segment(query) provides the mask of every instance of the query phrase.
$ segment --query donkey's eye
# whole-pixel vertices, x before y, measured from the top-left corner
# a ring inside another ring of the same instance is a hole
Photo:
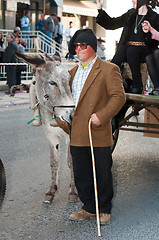
[[[58,86],[56,82],[52,81],[48,83],[51,85],[57,87]]]

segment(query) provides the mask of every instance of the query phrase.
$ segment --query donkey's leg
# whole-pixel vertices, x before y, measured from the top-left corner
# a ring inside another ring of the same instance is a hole
[[[68,142],[67,146],[68,144],[68,150],[67,159],[68,165],[70,169],[71,175],[71,180],[69,194],[69,201],[71,202],[75,202],[79,200],[78,197],[77,188],[76,190],[74,179],[73,166],[72,161],[72,157],[70,151],[70,146]]]
[[[32,82],[30,86],[29,92],[30,106],[33,111],[33,115],[35,119],[32,123],[33,126],[40,126],[41,124],[40,115],[39,106],[36,106],[37,102],[36,95],[35,85],[34,76]]]
[[[52,203],[53,200],[56,192],[58,188],[57,185],[58,187],[58,177],[59,163],[60,159],[59,158],[59,144],[55,144],[57,145],[50,146],[50,159],[51,175],[51,184],[49,189],[46,193],[45,196],[44,203]]]

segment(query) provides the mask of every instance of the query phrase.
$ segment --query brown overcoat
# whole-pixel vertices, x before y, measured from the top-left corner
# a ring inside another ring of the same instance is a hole
[[[89,120],[92,114],[95,112],[101,123],[101,126],[95,126],[93,123],[91,126],[93,142],[93,147],[107,147],[112,145],[112,134],[111,121],[112,117],[116,115],[124,104],[126,99],[121,76],[119,68],[114,64],[102,60],[98,57],[91,70],[83,87],[74,115],[71,128],[70,141],[70,145],[75,146],[90,146],[89,138],[88,127]],[[72,86],[73,79],[77,70],[78,65],[73,68],[70,72],[71,76],[70,86]]]

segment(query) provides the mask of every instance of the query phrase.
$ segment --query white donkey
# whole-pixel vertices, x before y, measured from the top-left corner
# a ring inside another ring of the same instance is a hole
[[[69,195],[69,199],[72,201],[76,201],[78,198],[76,188],[75,188],[73,172],[71,155],[69,149],[69,136],[60,128],[58,126],[54,117],[55,116],[70,123],[73,115],[74,105],[70,89],[69,83],[70,77],[69,72],[65,70],[61,64],[57,59],[56,54],[51,58],[47,56],[45,57],[38,55],[21,54],[16,52],[16,56],[31,65],[36,69],[36,72],[30,87],[30,92],[32,96],[31,103],[31,108],[35,110],[35,114],[37,114],[39,119],[38,113],[40,109],[40,117],[42,124],[44,128],[47,141],[50,147],[50,163],[52,175],[51,184],[49,190],[46,192],[44,202],[46,203],[50,203],[53,201],[58,184],[58,175],[60,156],[60,148],[61,138],[65,138],[68,149],[67,159],[69,167],[71,171],[71,179]],[[35,92],[37,99],[36,101],[34,97]]]

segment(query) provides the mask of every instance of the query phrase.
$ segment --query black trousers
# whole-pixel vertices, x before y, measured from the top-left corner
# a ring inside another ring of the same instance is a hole
[[[93,173],[92,162],[91,151],[90,147],[80,147],[72,146],[70,147],[73,163],[73,167],[74,173],[75,183],[78,193],[80,199],[83,204],[83,209],[91,213],[96,213],[95,200],[94,186]],[[113,193],[113,185],[111,169],[112,165],[112,160],[111,151],[110,147],[95,147],[94,149],[95,163],[96,168],[97,186],[98,190],[99,212],[102,213],[111,213]]]
[[[146,61],[148,69],[149,74],[154,86],[154,88],[159,88],[159,49],[156,49],[154,52],[146,57]]]
[[[20,85],[21,83],[21,73],[22,71],[26,71],[26,69],[27,69],[25,65],[18,65],[16,68],[16,85]]]
[[[16,66],[6,66],[7,80],[7,84],[8,82],[9,89],[14,85],[16,84]]]
[[[118,48],[116,53],[113,58],[111,62],[116,64],[120,67],[123,62],[128,62],[129,65],[132,73],[132,87],[135,88],[141,89],[143,88],[141,76],[140,67],[140,63],[145,63],[146,61],[146,56],[150,54],[151,52],[151,50],[146,46],[137,46],[127,45],[121,44]]]

